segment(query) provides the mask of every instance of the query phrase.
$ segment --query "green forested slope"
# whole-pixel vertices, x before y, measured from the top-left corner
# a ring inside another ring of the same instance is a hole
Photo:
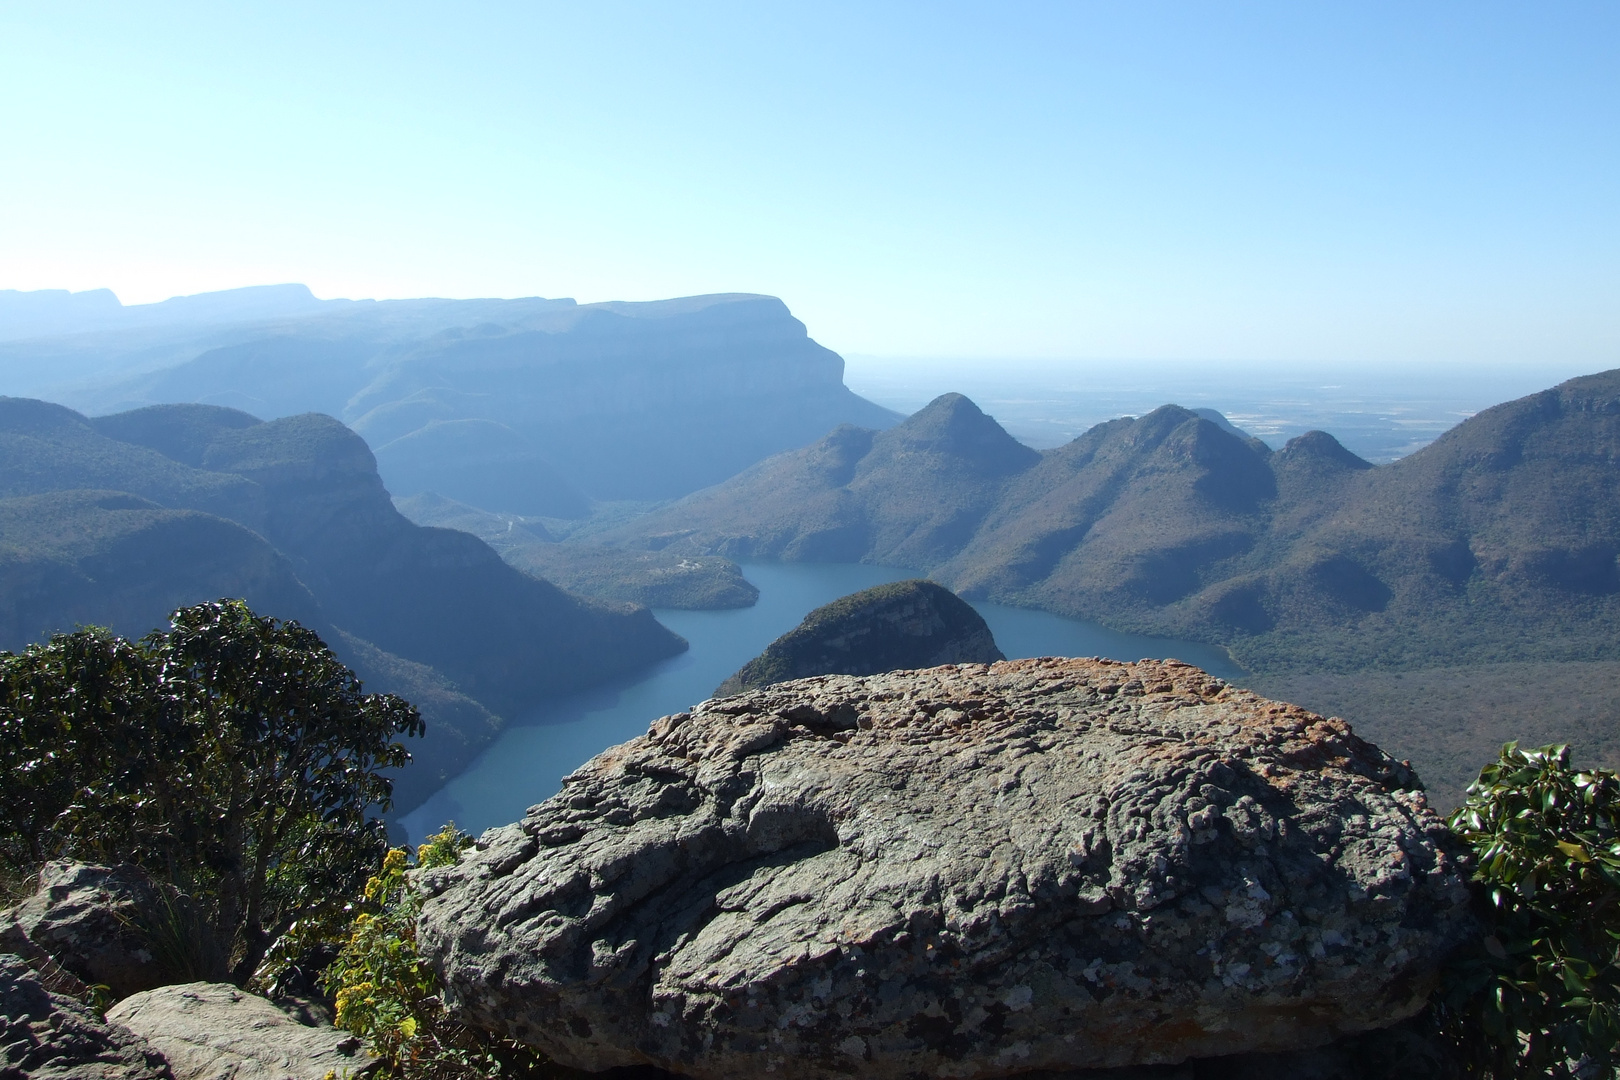
[[[1620,657],[1620,371],[1594,375],[1482,412],[1418,453],[1375,469],[1317,431],[1275,452],[1176,405],[1100,425],[1066,446],[1038,454],[1017,445],[965,398],[949,394],[885,433],[841,428],[813,446],[770,459],[724,484],[695,494],[612,535],[619,543],[670,550],[791,559],[850,559],[915,568],[967,596],[1047,609],[1132,630],[1219,642],[1253,671],[1344,671],[1522,660],[1573,661]]]
[[[199,511],[168,509],[129,493],[73,490],[0,499],[0,648],[13,650],[79,624],[97,624],[137,635],[164,623],[171,611],[203,595],[246,598],[253,606],[318,627],[325,620],[319,603],[299,579],[292,564],[259,535],[234,522]]]
[[[831,674],[866,675],[956,663],[990,663],[1005,659],[984,620],[971,606],[941,586],[923,579],[884,584],[851,594],[811,611],[796,628],[781,636],[718,687],[714,696],[726,696],[792,679]]]
[[[493,720],[552,695],[580,688],[679,651],[685,645],[643,610],[585,600],[508,566],[484,542],[458,531],[417,527],[395,511],[364,441],[330,417],[308,413],[262,424],[240,412],[207,406],[163,406],[92,420],[43,402],[0,398],[0,527],[0,648],[14,649],[82,622],[137,636],[158,625],[177,606],[225,596],[246,598],[254,609],[314,626],[385,689],[431,691],[425,708],[431,727],[454,730],[430,739],[422,766],[402,781],[400,808],[431,791],[426,779],[456,772],[487,740]]]
[[[540,521],[487,512],[429,492],[394,501],[401,513],[418,525],[460,530],[479,537],[512,566],[582,596],[643,605],[652,608],[719,609],[751,606],[758,599],[758,590],[745,579],[736,563],[719,556],[694,557],[649,550],[631,550],[583,541],[558,543]]]

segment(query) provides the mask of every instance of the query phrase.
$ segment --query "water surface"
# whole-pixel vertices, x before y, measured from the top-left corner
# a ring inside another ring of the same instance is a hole
[[[855,564],[760,564],[743,565],[743,575],[761,591],[752,608],[718,611],[656,610],[658,621],[689,640],[690,651],[620,680],[552,703],[518,718],[460,775],[399,821],[414,841],[450,820],[472,833],[520,818],[528,807],[557,792],[562,777],[605,748],[644,733],[652,719],[682,710],[709,697],[715,687],[816,607],[862,589],[915,576],[914,572]],[[1229,679],[1241,674],[1222,649],[1198,643],[1118,633],[1089,622],[994,604],[974,603],[1008,658],[1049,655],[1100,656],[1123,660],[1173,656]]]

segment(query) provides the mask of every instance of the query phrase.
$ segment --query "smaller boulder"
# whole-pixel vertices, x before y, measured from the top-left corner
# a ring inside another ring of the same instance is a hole
[[[825,675],[871,675],[903,669],[919,669],[954,663],[991,663],[1005,659],[983,619],[970,605],[945,588],[927,580],[917,579],[878,586],[846,596],[809,613],[798,627],[779,638],[716,689],[714,697],[723,697],[794,679]]]
[[[224,975],[224,962],[188,899],[156,883],[136,865],[106,866],[63,860],[49,863],[40,871],[37,890],[7,912],[0,928],[0,947],[29,956],[41,950],[86,984],[104,986],[115,999],[171,982]]]
[[[114,1023],[104,1022],[90,1007],[72,997],[48,990],[34,971],[18,956],[0,953],[0,1079],[13,1080],[30,1077],[58,1080],[173,1080],[162,1055],[135,1034]]]
[[[268,1000],[224,983],[192,983],[163,987],[137,994],[118,1003],[107,1014],[109,1021],[121,1023],[147,1040],[167,1058],[176,1080],[321,1080],[332,1072],[343,1078],[370,1074],[379,1065],[355,1036],[324,1023],[309,1023],[310,1016],[293,1016]]]

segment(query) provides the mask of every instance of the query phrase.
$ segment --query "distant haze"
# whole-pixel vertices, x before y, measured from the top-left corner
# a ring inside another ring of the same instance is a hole
[[[862,4],[275,5],[255,0],[198,11],[169,5],[8,5],[0,13],[0,90],[8,104],[0,170],[0,289],[111,289],[128,304],[245,285],[304,280],[319,298],[574,296],[583,303],[737,291],[780,295],[823,344],[842,353],[1291,361],[1302,365],[1429,362],[1613,366],[1620,351],[1619,138],[1620,8],[1611,3],[1188,3]]]
[[[1141,416],[1166,403],[1216,411],[1244,431],[1279,449],[1290,439],[1313,429],[1328,431],[1359,456],[1381,465],[1413,452],[1478,411],[1594,370],[1569,362],[1526,362],[1514,365],[1404,364],[1301,364],[1241,362],[1127,361],[1112,359],[1034,360],[955,360],[848,355],[844,380],[853,391],[880,405],[908,415],[947,391],[965,393],[1023,442],[1038,449],[1058,446],[1117,416]]]
[[[264,420],[317,411],[341,418],[368,442],[388,490],[403,497],[427,491],[484,509],[573,518],[587,513],[588,499],[668,499],[723,480],[766,456],[810,442],[843,423],[886,428],[901,416],[853,395],[842,383],[843,360],[811,339],[779,298],[741,294],[677,298],[657,302],[578,305],[572,299],[321,301],[299,284],[226,291],[124,308],[107,293],[0,292],[0,394],[47,398],[100,414],[155,404],[194,402],[228,406]]]

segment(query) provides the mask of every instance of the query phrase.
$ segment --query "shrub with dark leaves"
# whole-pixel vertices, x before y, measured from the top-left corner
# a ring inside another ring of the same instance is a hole
[[[1450,818],[1451,829],[1471,844],[1478,860],[1476,878],[1489,931],[1478,948],[1457,960],[1437,1005],[1438,1016],[1477,1074],[1494,1077],[1615,1078],[1620,1026],[1620,777],[1607,770],[1575,770],[1565,745],[1525,751],[1510,743],[1469,789],[1466,801]]]
[[[0,853],[12,875],[55,856],[136,863],[189,896],[201,908],[238,984],[251,979],[269,949],[301,921],[329,917],[355,894],[387,846],[385,832],[376,815],[391,803],[392,782],[382,773],[409,761],[399,736],[421,734],[422,722],[411,704],[391,695],[369,694],[312,630],[257,615],[239,601],[220,601],[177,610],[168,629],[131,642],[94,627],[64,634],[17,654],[0,655]]]

